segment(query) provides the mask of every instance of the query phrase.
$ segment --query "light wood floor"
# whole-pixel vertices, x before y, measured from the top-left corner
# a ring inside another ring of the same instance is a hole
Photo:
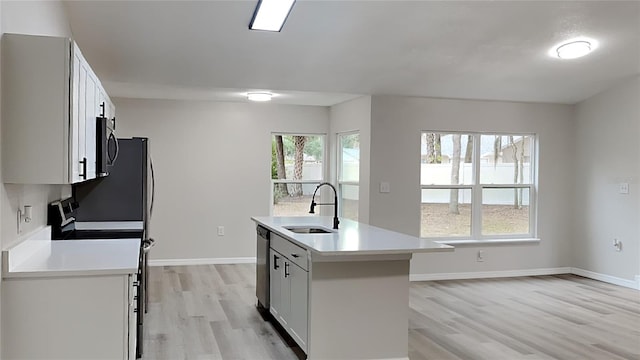
[[[420,282],[410,284],[409,359],[488,359],[492,360],[531,359],[640,359],[640,292],[571,275],[500,279]],[[251,264],[237,265],[152,267],[150,271],[150,307],[146,318],[144,359],[166,360],[191,359],[272,359],[277,360],[298,359],[290,341],[280,336],[270,323],[264,321],[255,309],[255,266]]]

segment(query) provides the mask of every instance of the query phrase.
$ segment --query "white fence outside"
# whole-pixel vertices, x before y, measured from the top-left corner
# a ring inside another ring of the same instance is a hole
[[[318,184],[302,184],[303,195],[312,195],[320,181],[317,179],[322,179],[323,169],[323,165],[320,163],[305,163],[303,166],[302,176],[302,180],[318,180]],[[286,179],[289,181],[293,179],[294,169],[294,164],[286,164],[285,167],[286,175]],[[291,185],[287,185],[290,187]]]
[[[514,163],[500,163],[498,164],[482,164],[480,167],[480,179],[482,184],[514,184]],[[426,185],[446,185],[451,184],[451,164],[421,164],[421,184]],[[500,190],[487,189],[483,194],[483,203],[495,205],[510,205],[514,203],[514,191],[510,189],[498,189]],[[450,197],[450,190],[422,190],[422,203],[449,203]],[[462,163],[460,167],[459,183],[469,185],[473,183],[472,164],[466,163]],[[471,202],[471,191],[466,190],[459,193],[459,203],[468,204]],[[530,163],[525,163],[523,169],[524,174],[523,179],[531,179],[531,170]],[[529,205],[529,193],[528,189],[523,189],[524,198],[521,205]]]
[[[488,183],[501,184],[513,183],[514,169],[514,163],[481,165],[481,181]],[[442,185],[450,183],[451,173],[451,164],[421,164],[421,183],[425,185],[432,184]],[[510,189],[499,190],[487,189],[483,195],[483,204],[509,205],[514,203],[514,191]],[[449,203],[450,190],[431,191],[422,190],[422,203]],[[323,165],[319,163],[305,163],[303,167],[303,180],[317,180],[322,178]],[[345,163],[343,167],[343,178],[347,180],[358,179],[359,164],[353,163]],[[460,165],[460,184],[469,184],[473,183],[471,164],[465,163]],[[359,200],[358,186],[344,186],[341,196],[346,199]],[[461,191],[459,197],[459,203],[466,204],[471,203],[471,191]],[[303,195],[312,195],[318,184],[303,184]],[[287,179],[293,179],[293,163],[286,166]],[[524,163],[524,179],[530,179],[530,164]],[[524,198],[522,202],[525,206],[529,205],[529,198],[528,189],[523,189]]]

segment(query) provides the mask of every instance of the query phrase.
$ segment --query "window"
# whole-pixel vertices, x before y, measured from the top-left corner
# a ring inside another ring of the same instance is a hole
[[[271,177],[272,181],[272,216],[288,216],[309,215],[311,198],[317,185],[324,181],[324,135],[305,135],[273,134],[272,141]]]
[[[535,196],[534,174],[535,136],[530,134],[495,134],[423,132],[421,138],[421,237],[459,239],[518,238],[534,237],[535,230],[533,213]]]
[[[359,179],[360,157],[360,148],[359,133],[348,133],[338,134],[338,183],[340,198],[340,216],[346,218],[357,221],[358,219]]]

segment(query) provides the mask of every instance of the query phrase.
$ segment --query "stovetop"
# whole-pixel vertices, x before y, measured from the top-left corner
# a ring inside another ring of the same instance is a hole
[[[104,239],[115,239],[136,238],[143,239],[144,234],[143,230],[80,230],[72,229],[74,230],[63,231],[56,240],[81,240]]]

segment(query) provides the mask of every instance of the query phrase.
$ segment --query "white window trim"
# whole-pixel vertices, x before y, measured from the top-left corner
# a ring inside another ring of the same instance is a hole
[[[359,181],[343,181],[342,178],[342,141],[342,137],[344,137],[357,134],[359,139],[360,135],[360,131],[358,130],[336,133],[336,143],[337,147],[336,154],[336,178],[338,193],[339,191],[338,197],[341,201],[343,199],[342,192],[342,185],[353,186],[359,186]],[[339,216],[342,217],[343,215],[344,206],[339,206]],[[360,171],[360,163],[358,163],[358,171]],[[359,219],[359,213],[358,215],[358,221]]]
[[[442,244],[459,245],[524,243],[539,242],[540,240],[537,236],[537,207],[538,157],[538,135],[534,133],[504,132],[481,132],[459,131],[441,131],[423,130],[420,135],[427,133],[473,135],[473,159],[472,176],[474,180],[473,184],[447,185],[422,185],[419,178],[421,199],[422,190],[437,189],[471,189],[471,232],[470,236],[423,237]],[[480,139],[482,135],[501,135],[528,136],[532,138],[530,144],[531,148],[530,161],[532,165],[530,172],[530,184],[481,184],[479,170],[481,162],[481,143]],[[524,234],[482,235],[482,189],[503,189],[525,188],[529,190],[529,233]],[[419,164],[423,162],[421,152]]]

